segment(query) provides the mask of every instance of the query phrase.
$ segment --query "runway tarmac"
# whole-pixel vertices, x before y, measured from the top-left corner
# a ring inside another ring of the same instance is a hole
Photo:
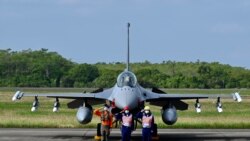
[[[94,137],[96,133],[96,129],[58,129],[44,128],[40,129],[12,128],[0,128],[0,141],[90,141],[94,140],[93,136]],[[214,140],[219,141],[243,141],[250,140],[250,129],[159,129],[159,136],[161,141],[210,141]],[[113,129],[111,133],[110,140],[113,141],[117,141],[121,140],[121,135],[119,129]],[[141,140],[141,130],[137,129],[132,135],[132,141],[136,141]]]

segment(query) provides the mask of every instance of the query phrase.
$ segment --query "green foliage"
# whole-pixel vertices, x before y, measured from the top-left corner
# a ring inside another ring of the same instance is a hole
[[[166,85],[165,83],[167,79],[168,81],[169,76],[161,72],[157,69],[153,69],[155,68],[151,69],[140,69],[135,72],[135,73],[138,78],[139,84],[143,85],[145,87],[157,87],[156,83],[155,82],[160,85],[164,86]]]
[[[33,51],[29,49],[18,52],[9,50],[0,50],[0,87],[76,87],[112,87],[116,82],[117,75],[122,72],[125,67],[125,64],[121,62],[108,63],[102,62],[92,65],[88,64],[78,64],[64,58],[56,52],[50,52],[46,49],[44,49]],[[250,70],[239,67],[233,67],[215,62],[210,63],[204,62],[200,62],[199,60],[196,62],[186,62],[164,61],[159,64],[147,61],[140,63],[134,63],[130,65],[137,77],[139,84],[145,87],[177,88],[250,88]]]
[[[21,52],[12,52],[9,50],[0,50],[0,68],[1,72],[0,75],[1,77],[0,82],[0,86],[13,86],[24,87],[22,86],[29,87],[59,87],[60,85],[61,79],[73,64],[73,63],[64,58],[55,52],[49,52],[45,49],[38,50],[40,51],[25,50]]]
[[[104,88],[107,87],[111,87],[115,85],[117,77],[121,71],[117,70],[101,69],[100,72],[100,77],[97,78],[94,82],[93,86],[98,87]]]
[[[88,85],[86,85],[96,79],[99,75],[99,72],[97,67],[92,65],[86,64],[76,64],[74,67],[69,70],[68,74],[68,78],[72,80],[74,88],[75,87],[88,87]]]

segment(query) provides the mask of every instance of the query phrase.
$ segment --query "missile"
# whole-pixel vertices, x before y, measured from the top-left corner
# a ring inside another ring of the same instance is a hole
[[[217,98],[217,103],[216,104],[217,110],[219,113],[223,112],[222,105],[221,100],[220,102],[220,97]]]
[[[38,97],[36,96],[35,95],[35,99],[32,106],[31,111],[34,112],[38,109],[39,105]]]
[[[199,99],[196,100],[195,108],[197,113],[200,113],[201,111],[201,104],[199,103]]]
[[[236,92],[232,94],[234,100],[238,102],[241,102],[242,100],[241,96],[240,96],[239,92]]]
[[[59,100],[57,97],[56,100],[54,104],[53,111],[54,112],[58,112],[59,110],[60,105]]]
[[[24,94],[23,92],[19,91],[18,90],[12,98],[12,101],[20,100]]]

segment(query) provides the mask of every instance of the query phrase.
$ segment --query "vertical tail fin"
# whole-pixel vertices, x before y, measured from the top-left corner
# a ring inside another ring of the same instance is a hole
[[[129,67],[130,63],[130,53],[129,40],[129,33],[130,23],[127,24],[128,29],[127,33],[128,31],[127,45],[127,66],[126,70],[129,71],[130,71],[130,65]]]

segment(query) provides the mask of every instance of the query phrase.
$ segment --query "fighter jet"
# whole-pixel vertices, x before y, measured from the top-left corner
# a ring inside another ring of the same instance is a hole
[[[23,97],[35,97],[31,111],[33,112],[37,110],[39,105],[38,97],[42,97],[55,98],[55,104],[54,102],[53,112],[57,112],[60,106],[59,99],[73,99],[73,101],[67,104],[68,108],[78,108],[76,116],[77,120],[82,124],[86,124],[91,122],[92,118],[93,112],[92,106],[96,104],[105,103],[109,105],[113,114],[119,113],[124,107],[128,106],[134,114],[142,110],[146,102],[152,105],[161,106],[162,119],[165,123],[169,125],[173,125],[177,120],[177,110],[187,110],[189,105],[181,100],[193,99],[196,100],[195,108],[197,113],[201,112],[201,104],[199,103],[199,99],[213,98],[217,99],[216,105],[218,112],[223,112],[220,98],[225,97],[233,97],[235,101],[240,102],[242,101],[241,97],[238,92],[230,94],[215,94],[211,95],[199,94],[167,94],[163,91],[157,88],[153,88],[150,90],[142,87],[138,82],[135,74],[131,71],[130,66],[130,60],[129,31],[130,25],[128,22],[127,29],[128,36],[127,41],[127,61],[125,70],[118,75],[116,84],[112,88],[106,89],[99,89],[91,93],[66,93],[58,94],[60,93],[52,94],[48,93],[40,94],[42,93],[36,94],[26,93],[19,91],[16,92],[12,98],[13,101],[19,100]]]

